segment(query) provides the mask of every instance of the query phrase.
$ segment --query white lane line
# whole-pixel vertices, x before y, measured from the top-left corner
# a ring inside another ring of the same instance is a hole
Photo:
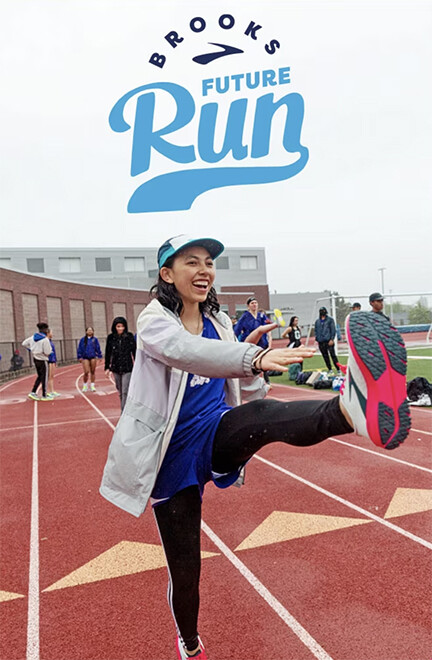
[[[110,421],[97,407],[81,390],[78,384],[79,381],[83,374],[80,374],[77,378],[75,382],[75,385],[77,390],[82,397],[86,400],[88,404],[92,406],[95,411],[100,415],[113,430],[115,430],[115,427]]]
[[[80,419],[65,421],[60,420],[53,423],[47,423],[39,424],[39,428],[45,427],[56,426],[70,424],[76,424],[92,422],[100,422],[99,417]],[[25,425],[27,426],[8,427],[0,428],[0,432],[9,431],[25,430],[26,429],[33,428],[33,425]],[[119,415],[113,415],[111,419],[117,419]]]
[[[202,519],[202,526],[203,530],[215,544],[226,556],[272,608],[301,640],[318,660],[333,660],[314,639],[267,589],[223,542],[214,533]],[[86,400],[110,426],[114,431],[115,427],[109,421],[105,415],[82,393],[83,396]],[[80,392],[78,384],[79,378],[76,381],[76,387]]]
[[[422,433],[427,435],[431,435],[432,437],[432,432],[425,431],[418,429],[411,428],[411,431],[413,431],[417,433]]]
[[[39,632],[39,505],[38,482],[38,426],[37,403],[34,401],[34,421],[33,444],[32,476],[31,497],[31,518],[30,541],[29,576],[28,599],[27,642],[27,652],[26,656],[27,660],[39,660],[39,651],[40,647]]]
[[[318,660],[332,660],[330,656],[294,617],[271,593],[263,584],[211,529],[203,520],[201,525],[204,532],[233,565],[274,611]]]
[[[431,469],[399,459],[386,453],[380,453],[369,449],[331,437],[326,440],[328,440],[339,443],[364,452],[370,453],[383,459],[389,460],[400,463],[413,468],[432,473]],[[280,399],[275,396],[271,396],[274,400],[283,401],[290,401],[301,400],[297,398],[284,399]],[[428,435],[432,435],[430,432],[411,428],[411,432],[423,433]]]
[[[356,445],[350,443],[336,438],[331,437],[326,440],[328,440],[362,451],[369,453],[380,458],[397,462],[406,466],[414,468],[420,470],[425,471],[432,474],[432,469],[431,469],[399,459],[393,456],[390,456],[386,454],[377,452],[367,448]]]
[[[21,377],[11,379],[8,383],[0,387],[0,394],[6,389],[14,384],[21,383],[26,380],[32,378],[34,381],[37,375],[32,373],[28,375]],[[69,365],[66,367],[61,367],[61,374],[56,373],[54,377],[61,375],[67,371],[69,372],[78,365]]]
[[[281,472],[323,494],[328,497],[335,500],[344,505],[392,530],[429,549],[432,550],[432,543],[429,542],[378,516],[356,505],[313,483],[258,455],[252,457]]]

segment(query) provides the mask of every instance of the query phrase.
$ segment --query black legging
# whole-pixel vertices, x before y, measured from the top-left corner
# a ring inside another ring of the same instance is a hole
[[[319,348],[324,360],[328,370],[331,370],[331,365],[329,355],[330,354],[336,370],[338,370],[338,359],[336,355],[335,350],[334,344],[329,345],[328,341],[324,342],[319,342]]]
[[[36,393],[39,385],[42,385],[42,396],[46,398],[46,392],[48,377],[48,362],[34,358],[34,362],[36,369],[37,373],[37,377],[34,383],[32,391],[34,393]]]
[[[341,435],[353,431],[340,411],[338,396],[328,400],[285,402],[270,400],[254,401],[232,409],[223,416],[218,426],[213,445],[212,468],[215,472],[224,473],[236,470],[246,462],[265,445],[279,441],[296,446],[308,446],[316,444],[333,435]],[[191,486],[177,493],[167,501],[156,506],[154,512],[167,559],[169,575],[168,600],[180,635],[189,651],[193,651],[198,645],[198,621],[199,599],[201,502],[198,486]]]

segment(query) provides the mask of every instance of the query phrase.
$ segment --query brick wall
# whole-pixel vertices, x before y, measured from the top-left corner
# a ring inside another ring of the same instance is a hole
[[[14,341],[19,342],[36,331],[36,322],[47,321],[56,325],[53,329],[58,339],[63,335],[64,340],[78,339],[84,335],[85,327],[92,326],[97,334],[102,332],[101,339],[110,329],[113,318],[125,309],[130,331],[136,333],[136,318],[150,300],[148,291],[112,288],[61,281],[14,271],[9,269],[0,269],[0,301],[3,313],[0,325],[0,342]],[[227,306],[229,315],[235,315],[237,305],[244,308],[246,298],[250,295],[256,295],[262,308],[269,309],[269,294],[267,285],[225,287],[218,295],[220,304]]]

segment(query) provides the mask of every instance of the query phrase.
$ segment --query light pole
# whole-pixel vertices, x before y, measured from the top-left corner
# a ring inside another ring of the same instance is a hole
[[[381,272],[381,287],[382,291],[381,292],[384,297],[384,270],[386,270],[385,266],[377,269]]]
[[[385,266],[377,269],[381,272],[381,293],[384,298],[384,270],[386,270]],[[384,303],[383,310],[385,310],[385,305]]]

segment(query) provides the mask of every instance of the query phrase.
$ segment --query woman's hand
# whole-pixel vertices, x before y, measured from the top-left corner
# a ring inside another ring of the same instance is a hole
[[[250,333],[244,341],[250,343],[257,344],[263,335],[273,330],[278,327],[278,323],[269,323],[271,324],[262,325],[257,328]]]
[[[264,371],[272,370],[281,371],[288,371],[287,365],[294,363],[299,363],[303,361],[303,359],[312,357],[315,353],[316,349],[312,347],[308,348],[302,346],[297,348],[289,349],[290,348],[274,349],[265,354],[259,364],[260,369]]]

